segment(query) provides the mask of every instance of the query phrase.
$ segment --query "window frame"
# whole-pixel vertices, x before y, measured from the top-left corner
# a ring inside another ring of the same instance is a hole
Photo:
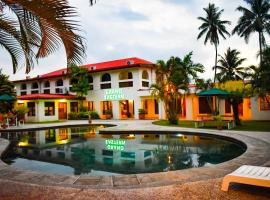
[[[44,116],[55,116],[55,102],[47,101],[49,102],[44,102]],[[51,106],[45,105],[47,104],[53,104]],[[52,107],[54,109],[49,109]]]

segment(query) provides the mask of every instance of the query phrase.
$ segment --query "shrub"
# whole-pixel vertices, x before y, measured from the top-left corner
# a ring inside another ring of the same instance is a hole
[[[77,112],[72,112],[68,114],[68,119],[71,120],[80,120],[87,119],[89,118],[89,114],[91,115],[91,119],[100,119],[100,118],[97,112],[96,111],[93,111],[89,112],[81,112],[75,113]]]
[[[70,112],[69,114],[68,112],[68,119],[71,120],[78,120],[78,113],[74,112]]]
[[[88,119],[88,112],[79,112],[78,115],[78,119]]]
[[[144,109],[139,109],[138,112],[139,110],[139,114],[147,114],[147,111]]]
[[[99,114],[95,111],[90,111],[89,113],[91,117],[91,119],[100,119],[100,118]]]
[[[87,107],[83,107],[83,106],[79,108],[79,111],[82,112],[87,112],[88,110],[88,108]]]
[[[105,110],[105,114],[108,115],[112,115],[113,114],[112,110]]]

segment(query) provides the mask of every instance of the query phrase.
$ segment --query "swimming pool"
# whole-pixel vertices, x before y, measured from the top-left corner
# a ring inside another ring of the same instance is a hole
[[[160,172],[185,169],[190,168],[214,165],[230,160],[244,153],[246,149],[244,146],[237,142],[205,136],[198,134],[187,135],[183,133],[176,132],[172,133],[149,132],[145,133],[131,132],[127,134],[99,134],[99,130],[104,126],[91,126],[89,127],[78,127],[49,129],[11,133],[1,133],[1,137],[9,139],[11,142],[10,148],[3,161],[12,166],[29,170],[60,174],[93,176],[98,175],[110,175],[131,174]]]

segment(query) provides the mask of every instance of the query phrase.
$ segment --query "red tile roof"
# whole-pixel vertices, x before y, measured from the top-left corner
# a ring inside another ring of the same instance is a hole
[[[150,65],[151,66],[155,65],[153,63],[139,58],[133,57],[134,58],[129,58],[117,60],[110,61],[97,63],[84,65],[80,67],[88,69],[89,72],[96,72],[100,71],[113,70],[118,69],[135,67],[143,65],[146,66]],[[58,70],[32,78],[25,80],[32,80],[49,78],[61,76],[65,74],[66,74],[67,68],[63,68],[59,70]],[[26,81],[24,80],[19,80],[17,81],[13,81],[15,82]]]
[[[19,100],[29,100],[46,99],[77,99],[77,96],[73,95],[56,94],[27,94],[29,95],[17,96],[18,101]]]

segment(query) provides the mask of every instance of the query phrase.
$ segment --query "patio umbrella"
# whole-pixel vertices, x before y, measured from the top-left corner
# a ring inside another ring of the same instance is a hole
[[[7,94],[4,94],[0,96],[0,101],[12,101],[16,99],[15,97]]]
[[[198,92],[198,96],[210,97],[212,96],[221,97],[225,97],[230,95],[231,94],[226,91],[216,88],[211,88],[213,89],[206,90],[199,93]],[[218,110],[217,109],[217,106],[219,107],[219,98],[217,101],[218,105],[216,105],[216,102],[214,106],[214,111]]]
[[[211,88],[213,89],[206,90],[199,93],[198,92],[198,96],[229,96],[227,95],[231,94],[226,91],[219,89],[215,88]]]

